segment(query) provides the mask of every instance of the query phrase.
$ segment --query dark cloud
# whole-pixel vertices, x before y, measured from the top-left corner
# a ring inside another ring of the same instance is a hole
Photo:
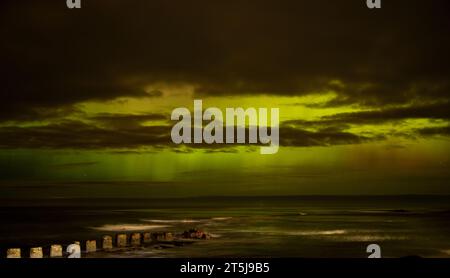
[[[103,113],[99,113],[94,116],[88,118],[93,121],[94,121],[103,126],[115,128],[121,128],[128,129],[132,127],[136,128],[140,126],[145,122],[158,121],[170,121],[169,115],[159,114],[155,113],[145,114],[123,114]]]
[[[343,113],[335,114],[336,115],[321,117],[325,121],[348,123],[369,123],[373,124],[382,123],[389,121],[403,120],[408,119],[418,119],[422,118],[427,119],[439,119],[446,120],[450,119],[450,105],[449,101],[444,103],[436,103],[425,105],[414,105],[406,107],[397,107],[382,109],[358,112]]]
[[[448,121],[450,118],[450,102],[443,102],[441,103],[423,104],[400,107],[393,107],[382,109],[371,110],[355,112],[341,113],[328,116],[324,116],[317,120],[293,120],[285,121],[284,124],[298,128],[331,129],[344,130],[350,128],[351,125],[361,125],[365,124],[374,125],[383,124],[389,122],[401,122],[410,119],[427,119],[431,121],[438,120]]]
[[[346,130],[349,130],[352,126],[365,125],[370,125],[375,126],[387,123],[396,123],[401,124],[410,119],[428,119],[430,124],[445,123],[449,124],[450,114],[450,102],[440,102],[437,103],[413,105],[404,107],[395,107],[373,110],[345,113],[340,113],[328,116],[324,116],[317,120],[291,120],[283,122],[286,131],[288,127],[295,131],[309,132],[308,140],[314,136],[322,142],[321,138],[325,138],[329,133],[334,144],[347,143],[351,144],[374,140],[384,140],[385,136],[398,137],[404,137],[412,139],[419,137],[436,136],[434,135],[446,136],[450,135],[448,126],[438,126],[418,128],[411,127],[409,131],[392,131],[381,136],[371,131],[364,131],[359,134],[347,133]],[[297,138],[303,138],[302,134]]]
[[[168,148],[176,152],[191,152],[196,149],[202,149],[208,152],[237,152],[235,147],[243,144],[228,145],[224,144],[196,144],[178,145],[172,144],[170,133],[173,122],[168,119],[168,115],[155,113],[143,114],[129,114],[99,113],[92,116],[88,116],[79,121],[63,119],[44,125],[19,126],[7,125],[0,128],[0,148],[5,149],[70,149],[89,150],[93,149],[106,150],[116,153],[129,153],[131,149],[145,148],[149,152],[153,148]],[[330,116],[325,116],[317,120],[308,121],[304,120],[293,120],[285,121],[280,124],[280,145],[299,147],[345,145],[384,140],[388,136],[399,136],[414,139],[419,136],[423,137],[439,135],[446,136],[450,135],[448,127],[413,128],[408,132],[391,133],[383,135],[367,131],[356,134],[348,131],[352,125],[368,124],[375,125],[395,121],[402,121],[413,118],[426,118],[432,120],[448,120],[449,112],[448,103],[438,103],[434,104],[349,113],[341,113]],[[250,132],[245,128],[246,138]],[[250,144],[249,148],[256,147]]]
[[[70,10],[65,7],[65,1],[2,1],[0,11],[0,31],[2,38],[0,49],[0,80],[2,84],[0,108],[0,118],[8,119],[31,114],[36,107],[46,108],[71,104],[86,100],[102,100],[125,96],[154,96],[156,91],[144,92],[146,86],[159,82],[190,84],[195,86],[197,94],[256,94],[260,93],[290,95],[330,90],[336,91],[339,96],[328,105],[355,104],[370,105],[401,104],[416,100],[449,100],[449,52],[450,46],[448,10],[450,3],[445,0],[423,1],[385,1],[381,10],[368,10],[363,0],[343,1],[308,0],[302,1],[143,1],[99,1],[85,1],[81,10]]]
[[[443,136],[450,136],[450,126],[445,126],[447,127],[431,127],[419,129],[417,131],[420,135],[425,136],[434,136],[438,135]]]
[[[372,138],[364,136],[357,135],[349,132],[345,132],[341,130],[337,129],[327,129],[316,131],[309,131],[289,126],[282,126],[280,130],[280,141],[282,146],[296,146],[300,147],[317,146],[347,145],[348,144],[359,144],[365,142],[385,139],[382,137],[376,137]]]
[[[195,149],[203,149],[208,152],[235,152],[235,147],[243,144],[188,144],[176,145],[172,143],[170,135],[172,125],[157,125],[145,126],[138,124],[149,119],[160,119],[158,115],[116,115],[117,120],[113,119],[114,113],[97,117],[98,122],[87,123],[79,121],[68,121],[40,126],[32,126],[24,127],[10,126],[0,127],[0,149],[47,149],[114,150],[119,152],[142,148],[168,148],[177,152],[189,152]],[[356,144],[364,142],[384,139],[376,136],[371,137],[361,136],[335,128],[327,128],[316,131],[309,131],[282,123],[280,129],[280,146],[325,146],[349,144]],[[126,123],[132,123],[127,125],[118,124],[102,125],[104,119],[112,123],[120,123],[121,119],[127,119]],[[256,145],[249,145],[250,149]],[[245,129],[247,136],[249,131]]]
[[[102,128],[76,121],[68,121],[58,124],[51,124],[44,126],[22,127],[0,127],[0,148],[7,148],[14,149],[18,148],[33,149],[37,148],[48,149],[107,149],[138,148],[148,146],[159,147],[157,146],[167,145],[170,139],[170,127],[164,126],[145,126],[115,129]]]
[[[15,107],[12,103],[5,111],[0,112],[0,114],[4,116],[8,113],[8,117],[0,117],[0,123],[17,124],[26,122],[58,120],[69,116],[74,115],[84,116],[85,113],[73,105],[65,105],[49,107],[36,107],[30,106],[25,109],[26,110],[22,109],[26,106]]]

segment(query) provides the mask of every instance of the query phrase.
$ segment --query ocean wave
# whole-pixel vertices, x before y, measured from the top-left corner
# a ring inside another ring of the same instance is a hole
[[[290,235],[309,236],[322,236],[341,235],[345,234],[348,232],[345,230],[323,230],[321,231],[302,231],[286,232],[286,234]]]
[[[416,212],[404,209],[371,209],[367,210],[356,210],[355,213],[374,214],[406,214],[419,213],[417,212]]]
[[[232,217],[211,217],[213,218],[205,219],[142,219],[142,221],[156,223],[170,223],[174,224],[181,223],[198,223],[214,221],[224,221],[232,219]]]
[[[174,219],[170,220],[152,219],[144,219],[141,221],[156,223],[198,223],[203,221],[205,220],[201,220],[185,219]]]
[[[213,238],[219,238],[223,236],[219,234],[209,233],[210,237]]]
[[[109,231],[113,232],[126,231],[136,231],[151,230],[169,227],[168,225],[155,225],[135,224],[109,224],[98,227],[92,227],[90,228],[95,230],[102,231]]]
[[[234,232],[260,234],[275,236],[326,236],[343,235],[349,233],[347,232],[349,231],[340,229],[336,230],[308,230],[294,231],[272,230],[258,230],[248,229],[245,229],[241,230],[232,230],[232,232]]]
[[[401,241],[410,239],[406,236],[402,236],[382,235],[349,235],[347,236],[341,237],[340,236],[339,241],[353,242],[372,242],[379,241],[377,242],[386,241],[401,240]]]
[[[212,218],[211,219],[211,220],[218,221],[223,221],[232,219],[232,217],[214,217]]]

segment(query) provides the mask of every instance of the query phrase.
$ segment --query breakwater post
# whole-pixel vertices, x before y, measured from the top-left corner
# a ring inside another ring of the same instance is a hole
[[[63,257],[63,249],[61,245],[55,244],[50,246],[50,257],[52,258]]]
[[[19,248],[11,248],[7,250],[7,258],[21,258],[21,249]]]
[[[170,232],[156,232],[152,233],[148,232],[137,232],[129,234],[124,233],[118,234],[112,236],[108,235],[103,235],[101,243],[101,247],[97,248],[97,240],[87,240],[85,243],[86,253],[91,253],[96,252],[99,250],[110,250],[114,248],[114,242],[113,237],[115,237],[115,245],[117,248],[132,247],[138,247],[146,244],[162,242],[162,243],[172,241],[179,239],[211,239],[210,235],[198,229],[192,229],[181,234],[173,234]],[[81,258],[80,241],[75,241],[74,243],[67,246],[66,252],[63,252],[63,246],[59,244],[54,244],[50,246],[50,253],[48,257],[53,258],[65,257],[70,258]],[[32,258],[44,258],[44,248],[40,247],[30,248],[29,257]],[[11,248],[7,250],[7,258],[21,258],[21,248]]]
[[[151,243],[152,239],[151,237],[151,233],[147,232],[143,233],[143,243]]]
[[[103,236],[102,247],[105,250],[112,249],[113,247],[113,241],[111,236]]]
[[[30,258],[43,258],[43,252],[42,247],[33,247],[35,248],[30,248]]]
[[[126,247],[127,245],[127,235],[125,234],[118,234],[116,238],[116,246],[119,247]]]
[[[96,252],[97,250],[96,244],[96,240],[87,240],[86,243],[86,251],[87,253]]]
[[[141,244],[141,234],[139,233],[133,233],[131,236],[131,241],[130,239],[131,246],[135,246],[134,247],[142,245]]]

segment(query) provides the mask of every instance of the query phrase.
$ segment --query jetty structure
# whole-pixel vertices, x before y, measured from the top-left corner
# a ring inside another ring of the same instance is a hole
[[[120,251],[121,249],[134,248],[149,247],[153,246],[157,249],[161,245],[173,244],[175,246],[181,246],[185,244],[193,243],[197,240],[207,240],[211,238],[210,234],[198,229],[191,229],[179,234],[175,234],[171,232],[145,232],[122,233],[111,235],[103,235],[100,240],[95,239],[91,239],[83,241],[77,241],[66,244],[52,244],[48,246],[42,246],[32,247],[27,250],[24,248],[8,248],[1,256],[5,253],[6,258],[33,258],[37,259],[42,258],[76,258],[85,257],[89,254],[97,252],[103,252]],[[73,253],[79,252],[80,254]]]

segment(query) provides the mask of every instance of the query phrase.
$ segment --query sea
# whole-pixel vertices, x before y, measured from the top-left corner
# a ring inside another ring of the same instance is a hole
[[[94,239],[100,240],[103,235],[113,235],[120,233],[168,231],[177,234],[189,229],[200,229],[212,235],[210,240],[199,240],[190,244],[152,245],[135,248],[118,249],[111,252],[100,252],[84,254],[88,257],[117,258],[307,258],[364,258],[370,255],[366,249],[369,244],[379,244],[382,257],[403,257],[414,256],[440,258],[450,257],[450,196],[426,196],[411,195],[407,196],[258,196],[203,197],[156,199],[66,199],[62,198],[22,200],[2,199],[0,203],[0,251],[3,257],[7,248],[19,247],[25,250],[30,247],[42,246],[47,249],[51,244],[67,245],[73,242]]]

